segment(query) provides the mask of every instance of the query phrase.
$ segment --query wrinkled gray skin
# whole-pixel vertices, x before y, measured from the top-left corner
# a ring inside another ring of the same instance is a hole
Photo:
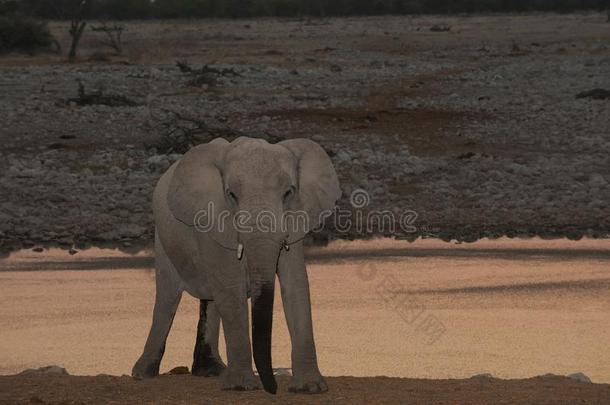
[[[142,355],[133,368],[132,375],[137,378],[153,377],[158,374],[167,336],[182,293],[187,292],[205,302],[213,300],[213,306],[208,308],[208,316],[217,311],[222,320],[227,349],[227,366],[221,375],[222,389],[247,390],[261,387],[252,370],[252,355],[265,391],[275,393],[277,388],[271,365],[271,333],[275,274],[279,277],[282,300],[292,343],[292,378],[289,389],[295,392],[313,393],[327,391],[327,385],[318,368],[312,326],[309,289],[301,239],[307,231],[317,226],[322,213],[333,208],[341,193],[335,171],[328,156],[318,144],[305,138],[270,144],[263,140],[243,137],[229,143],[222,138],[193,148],[163,175],[155,190],[153,200],[156,229],[155,241],[156,271],[156,298],[151,329]],[[287,230],[279,222],[285,211],[304,211],[309,218],[308,226],[297,226],[292,222]],[[217,225],[220,212],[229,213],[223,229],[209,226],[209,216],[202,220],[200,213],[212,204]],[[279,221],[275,230],[256,225],[255,220],[261,212],[270,213]],[[231,220],[238,211],[250,213],[251,219],[236,230]],[[210,318],[204,344],[214,345],[215,322]],[[249,339],[248,297],[252,300],[252,346]],[[221,361],[216,350],[199,368]],[[243,247],[243,256],[240,261],[235,250],[240,243]],[[286,240],[290,245],[289,250],[281,248]],[[243,230],[251,224],[253,231]]]

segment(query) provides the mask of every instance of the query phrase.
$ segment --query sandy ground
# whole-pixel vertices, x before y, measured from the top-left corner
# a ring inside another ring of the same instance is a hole
[[[522,378],[551,373],[563,375],[580,371],[598,383],[610,383],[610,244],[609,240],[555,241],[502,239],[495,241],[484,240],[473,244],[449,244],[430,239],[411,243],[387,240],[336,242],[325,248],[310,248],[308,252],[315,332],[321,370],[328,376],[382,376],[420,378],[465,378],[483,372],[502,378]],[[36,253],[24,250],[0,261],[0,374],[14,374],[24,369],[56,364],[66,367],[72,375],[128,374],[142,348],[150,322],[154,295],[154,277],[150,252],[131,256],[116,251],[91,249],[72,256],[57,250]],[[180,365],[190,366],[198,311],[197,301],[185,294],[170,334],[161,372]],[[290,367],[288,334],[281,305],[276,305],[273,345],[274,367]]]

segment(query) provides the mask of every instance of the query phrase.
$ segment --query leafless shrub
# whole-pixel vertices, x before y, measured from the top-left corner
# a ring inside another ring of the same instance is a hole
[[[111,48],[115,51],[117,55],[121,55],[123,51],[122,35],[125,29],[123,25],[117,24],[109,25],[105,22],[101,22],[101,26],[91,26],[91,30],[94,32],[99,32],[105,34],[106,40],[102,40],[102,44]]]
[[[181,61],[177,61],[176,64],[181,72],[189,74],[191,78],[187,83],[188,86],[200,87],[204,85],[213,86],[217,85],[217,77],[222,76],[238,77],[241,76],[238,72],[231,68],[227,68],[219,69],[205,65],[197,69],[191,67],[187,62]]]
[[[141,104],[123,95],[109,94],[104,94],[104,89],[100,88],[89,93],[85,90],[85,86],[82,81],[78,80],[78,93],[77,97],[68,99],[68,103],[74,103],[80,106],[91,105],[105,105],[113,107],[130,107],[139,105]]]

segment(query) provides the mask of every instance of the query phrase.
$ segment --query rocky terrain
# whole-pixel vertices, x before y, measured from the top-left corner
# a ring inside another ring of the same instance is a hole
[[[304,136],[320,142],[330,154],[339,173],[344,193],[340,206],[349,209],[351,192],[364,189],[371,197],[366,209],[418,213],[412,230],[396,229],[393,235],[404,238],[425,236],[471,241],[486,236],[607,237],[610,227],[610,102],[601,92],[576,96],[592,89],[610,89],[610,25],[603,14],[511,15],[463,17],[387,17],[310,20],[169,21],[125,23],[125,53],[117,57],[103,47],[93,31],[85,33],[78,64],[66,64],[62,55],[0,55],[0,251],[58,245],[77,250],[90,245],[117,246],[127,249],[149,245],[152,237],[151,193],[158,176],[192,144],[223,136],[230,139],[243,134],[274,140]],[[61,44],[67,44],[66,24],[51,25]],[[329,225],[330,237],[357,237],[359,232],[337,233]],[[430,30],[442,23],[449,31]]]

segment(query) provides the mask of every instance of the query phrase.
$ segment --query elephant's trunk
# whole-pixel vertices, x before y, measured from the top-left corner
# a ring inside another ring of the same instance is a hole
[[[273,312],[275,280],[279,250],[280,245],[268,239],[264,242],[253,242],[245,247],[249,270],[252,305],[252,332],[253,354],[255,364],[264,388],[268,392],[275,394],[277,390],[277,384],[273,373],[271,351],[271,347]]]
[[[255,364],[265,391],[275,394],[277,390],[277,384],[273,373],[271,351],[272,326],[274,293],[274,279],[273,282],[267,283],[263,285],[258,296],[252,298],[252,325],[253,355]]]

